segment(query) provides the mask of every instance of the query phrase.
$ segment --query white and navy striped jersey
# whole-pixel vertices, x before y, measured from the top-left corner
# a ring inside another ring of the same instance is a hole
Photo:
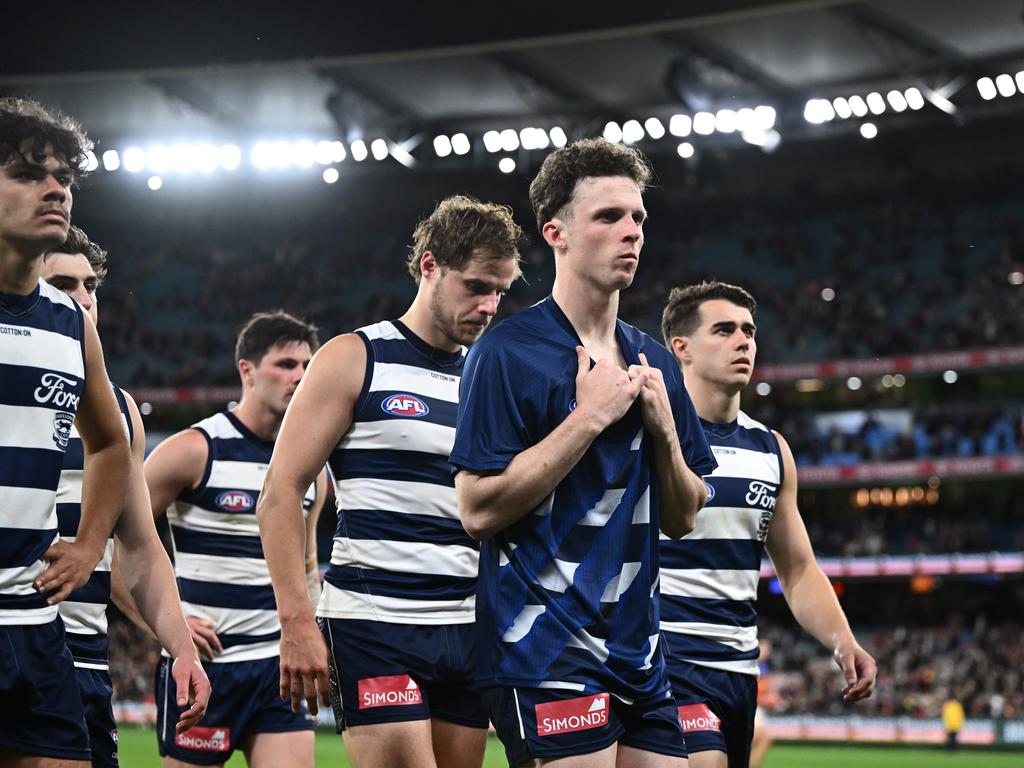
[[[210,619],[224,649],[213,661],[225,663],[272,657],[279,654],[280,627],[272,585],[259,534],[255,510],[275,443],[257,437],[231,412],[221,412],[192,426],[207,438],[208,456],[204,475],[197,488],[181,492],[168,512],[178,586],[185,614]],[[303,502],[304,515],[312,508],[316,493],[315,483],[307,490]]]
[[[37,593],[31,584],[47,566],[40,558],[57,537],[58,525],[54,502],[62,465],[85,382],[84,319],[80,305],[60,291],[41,280],[30,296],[0,294],[0,624],[23,625],[47,623],[57,617],[57,607],[46,605],[46,595]]]
[[[717,424],[701,420],[719,467],[705,479],[711,493],[705,506],[698,514],[694,531],[677,541],[661,537],[661,624],[669,665],[675,658],[697,665],[757,676],[758,647],[756,620],[756,599],[764,544],[783,480],[783,466],[778,441],[773,432],[741,411],[736,422]]]
[[[66,643],[77,668],[108,670],[106,609],[110,601],[113,536],[111,531],[102,557],[85,585],[71,593],[67,599],[58,605],[59,614],[66,627]],[[81,517],[82,485],[84,466],[84,446],[76,428],[72,428],[57,490],[56,507],[60,537],[68,541],[75,541]],[[131,419],[123,392],[115,386],[114,391],[130,444],[133,438]]]
[[[329,465],[335,484],[339,520],[318,612],[323,617],[373,620],[404,624],[442,624],[471,623],[474,619],[479,546],[461,527],[448,457],[454,440],[459,386],[465,350],[449,353],[431,347],[398,321],[385,321],[355,331],[366,345],[367,364],[363,387],[356,405],[352,425],[330,456]]]

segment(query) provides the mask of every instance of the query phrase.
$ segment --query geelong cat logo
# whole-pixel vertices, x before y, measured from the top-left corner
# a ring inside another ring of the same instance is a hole
[[[71,430],[74,420],[74,415],[63,411],[59,411],[54,414],[53,421],[54,432],[52,438],[55,444],[62,450],[66,450],[70,436]]]
[[[225,491],[218,495],[215,502],[218,507],[227,511],[234,512],[240,512],[247,511],[253,508],[255,504],[253,497],[248,492],[237,490]]]
[[[381,407],[384,412],[394,415],[418,418],[429,414],[429,407],[419,398],[410,394],[401,393],[388,396],[382,401]]]

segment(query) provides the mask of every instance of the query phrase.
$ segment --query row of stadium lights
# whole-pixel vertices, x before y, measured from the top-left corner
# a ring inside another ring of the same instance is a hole
[[[660,140],[668,136],[685,139],[693,134],[710,137],[713,133],[728,134],[739,133],[743,139],[749,143],[771,150],[779,143],[780,136],[774,129],[776,118],[776,109],[765,104],[754,107],[745,107],[738,110],[722,109],[714,113],[702,111],[693,115],[679,114],[671,116],[667,128],[658,117],[649,117],[642,123],[636,119],[628,120],[621,124],[611,121],[605,125],[602,136],[609,141],[630,145],[645,139]],[[693,144],[687,140],[677,145],[677,153],[685,159],[692,157],[695,152]]]
[[[812,378],[796,380],[795,384],[797,391],[804,393],[820,391],[825,388],[825,382],[821,379]],[[886,374],[877,381],[883,389],[900,388],[906,385],[907,379],[903,374]],[[845,383],[846,387],[852,391],[859,391],[865,383],[859,376],[849,376]],[[754,389],[759,396],[768,396],[772,391],[772,385],[767,382],[759,382]],[[958,382],[959,376],[955,370],[950,369],[943,372],[942,380],[949,385]]]
[[[986,77],[979,78],[976,84],[978,92],[982,99],[989,101],[995,99],[997,95],[1006,98],[1012,97],[1018,93],[1024,94],[1024,71],[1018,71],[1015,76],[1004,73],[994,78]]]
[[[846,97],[840,96],[832,99],[816,98],[806,102],[804,110],[804,119],[811,124],[820,125],[836,119],[845,120],[852,118],[863,118],[869,115],[880,116],[888,110],[898,113],[908,110],[915,111],[922,109],[925,105],[925,99],[918,88],[911,87],[903,91],[891,89],[884,98],[880,92],[872,92],[864,96],[857,94]],[[871,122],[863,122],[860,127],[860,133],[864,139],[874,139],[877,135],[877,127]]]

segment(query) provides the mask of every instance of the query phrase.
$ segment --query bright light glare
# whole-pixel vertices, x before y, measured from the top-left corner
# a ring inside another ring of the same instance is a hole
[[[687,159],[693,157],[695,150],[693,145],[688,142],[683,142],[678,145],[677,150],[680,157]]]
[[[986,76],[979,79],[976,84],[980,96],[986,101],[994,99],[997,94],[997,90],[995,84],[992,79]]]
[[[452,150],[452,145],[448,136],[444,135],[439,135],[434,138],[433,143],[434,150],[437,156],[443,158],[451,154]]]
[[[693,131],[698,134],[703,135],[709,135],[713,133],[715,129],[715,115],[709,112],[698,112],[693,118]]]
[[[866,98],[867,105],[872,114],[879,115],[885,111],[886,107],[884,99],[878,92],[871,92]]]
[[[486,151],[490,153],[496,153],[501,151],[502,143],[501,137],[498,131],[494,130],[489,130],[483,134],[483,140]]]
[[[894,89],[888,92],[886,97],[889,104],[895,112],[901,112],[907,109],[908,103],[903,93]]]
[[[851,117],[853,113],[852,109],[848,101],[843,97],[836,97],[832,102],[834,110],[837,116],[842,119],[846,119]]]
[[[292,161],[296,166],[303,167],[309,167],[314,164],[316,156],[316,146],[312,141],[306,140],[301,140],[294,143],[291,148],[291,153]]]
[[[228,144],[220,146],[218,154],[220,166],[224,169],[230,171],[237,169],[241,161],[241,149],[236,145]]]
[[[686,137],[691,133],[692,127],[692,120],[688,115],[678,114],[670,117],[669,132],[674,136],[681,137]]]
[[[471,143],[466,133],[455,133],[451,138],[451,145],[452,149],[456,155],[464,155],[469,153],[471,149]]]
[[[146,153],[146,167],[155,173],[160,173],[165,172],[169,168],[171,160],[171,154],[169,149],[162,145],[156,145],[149,148]]]
[[[323,181],[329,184],[334,184],[339,180],[340,176],[338,169],[332,167],[324,169],[322,175]]]
[[[1013,96],[1016,92],[1016,86],[1013,78],[1008,74],[1001,74],[996,78],[995,83],[996,86],[1000,95],[1004,97],[1008,97]]]
[[[860,378],[855,376],[850,376],[847,380],[846,384],[849,389],[853,391],[859,390],[862,386],[862,382]]]
[[[650,117],[644,122],[644,127],[648,135],[653,139],[657,140],[663,138],[665,134],[665,128],[661,120],[656,117]]]
[[[849,105],[855,116],[859,118],[867,115],[868,111],[868,106],[862,97],[858,95],[854,95],[849,98]]]
[[[915,87],[912,87],[907,89],[904,93],[905,98],[909,107],[915,111],[923,108],[925,101],[919,89]]]
[[[516,166],[515,160],[509,157],[504,157],[499,162],[498,167],[501,172],[507,174],[511,173],[515,170]]]
[[[354,160],[358,162],[361,162],[367,158],[368,152],[365,142],[361,139],[357,139],[350,144],[350,151]]]
[[[719,132],[728,134],[735,132],[737,125],[736,111],[729,109],[722,109],[717,112],[715,118],[715,129]]]
[[[557,125],[550,130],[549,135],[551,142],[555,147],[560,148],[567,144],[567,136],[562,128]]]
[[[102,160],[105,170],[112,172],[118,170],[121,164],[120,157],[116,150],[106,150],[102,155]]]
[[[161,177],[157,175],[152,175],[147,181],[147,185],[150,190],[155,191],[159,190],[163,185],[163,181]]]
[[[618,123],[611,121],[605,124],[603,132],[603,136],[608,142],[617,143],[623,141],[623,133]]]
[[[645,134],[642,126],[639,121],[631,119],[624,123],[622,129],[622,141],[627,144],[632,144],[643,139]]]
[[[766,105],[759,105],[754,110],[755,115],[757,122],[757,126],[763,130],[768,131],[774,127],[777,115],[776,111],[773,107]]]
[[[505,129],[500,133],[501,143],[501,149],[507,152],[511,152],[517,150],[520,145],[518,133],[513,129]]]
[[[123,164],[126,171],[133,173],[142,171],[145,166],[146,155],[142,149],[137,147],[128,147],[123,154]]]
[[[375,160],[380,161],[384,160],[389,155],[388,145],[385,139],[377,138],[371,144],[371,151]]]
[[[872,123],[868,122],[860,125],[860,132],[863,138],[868,139],[872,139],[876,137],[878,132],[876,126]]]

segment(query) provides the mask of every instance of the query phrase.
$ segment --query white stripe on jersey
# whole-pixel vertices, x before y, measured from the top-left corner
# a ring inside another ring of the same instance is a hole
[[[380,392],[413,390],[417,395],[448,402],[457,403],[458,397],[457,377],[448,376],[447,380],[438,378],[438,374],[425,368],[397,363],[375,363],[370,386],[368,392]]]
[[[620,503],[625,493],[625,488],[615,488],[606,490],[602,497],[583,517],[576,525],[603,527]]]
[[[84,474],[84,470],[80,469],[70,469],[64,468],[61,473],[57,491],[57,503],[81,504],[82,500],[82,483]]]
[[[34,328],[26,328],[31,334],[31,343],[18,343],[15,354],[0,356],[21,366],[40,369],[40,376],[47,372],[58,371],[81,379],[85,376],[81,342],[73,337],[51,331]],[[56,361],[60,361],[59,368],[54,367]],[[2,421],[7,425],[14,422]],[[0,335],[0,340],[8,338]],[[12,341],[11,348],[15,349]]]
[[[0,569],[0,592],[6,595],[14,596],[37,595],[32,583],[45,569],[47,565],[44,561],[38,560],[28,566],[21,566],[14,568]],[[5,609],[0,615],[3,624],[30,625],[45,624],[57,617],[57,605],[39,608],[21,609]]]
[[[760,673],[759,667],[756,659],[737,660],[727,661],[711,661],[702,659],[698,661],[691,661],[696,665],[715,669],[758,677]]]
[[[723,624],[716,624],[697,622],[675,622],[661,621],[661,630],[679,633],[715,641],[731,647],[740,652],[749,652],[758,647],[757,626],[742,627]]]
[[[750,540],[752,532],[757,532],[762,508],[706,507],[699,511],[694,530],[686,536],[686,540],[707,539],[727,539]],[[663,541],[670,541],[669,537],[661,534],[659,538]]]
[[[778,458],[775,454],[735,447],[727,447],[712,445],[712,451],[720,464],[708,477],[736,478],[747,480],[758,480],[775,484],[779,482],[780,475]]]
[[[53,410],[48,408],[0,405],[0,422],[3,426],[2,446],[16,448],[39,449],[63,453],[54,440],[55,427],[54,422],[56,414],[64,411],[64,409]]]
[[[260,534],[254,513],[232,513],[212,512],[201,507],[177,500],[167,512],[168,520],[170,524],[187,528],[194,531],[232,535],[241,535],[252,536]]]
[[[601,603],[608,603],[617,602],[621,596],[631,585],[639,571],[641,566],[641,562],[626,562],[617,576],[607,583],[601,598]]]
[[[389,571],[396,573],[448,575],[466,578],[477,578],[479,554],[476,550],[457,545],[445,545],[386,540],[340,538],[335,538],[330,563],[340,566],[348,566]]]
[[[7,528],[30,529],[56,529],[58,525],[58,520],[53,502],[53,492],[43,489],[25,488],[9,486],[0,486],[0,527]],[[26,510],[42,509],[47,502],[50,506],[50,513],[44,520],[32,519],[26,514]]]
[[[358,329],[371,341],[379,339],[395,339],[404,340],[404,337],[395,325],[389,321],[384,320]]]
[[[632,522],[633,525],[642,525],[650,523],[650,486],[648,486],[638,500],[634,508],[634,512]]]
[[[610,655],[605,640],[594,636],[581,629],[574,634],[570,636],[566,643],[566,647],[571,647],[583,649],[589,652],[603,664],[606,662]]]
[[[262,463],[243,461],[218,460],[213,461],[209,478],[205,484],[206,488],[234,489],[259,492],[262,488],[268,465]]]
[[[409,431],[409,420],[401,419],[386,419],[377,421],[360,421],[355,423],[338,444],[337,449],[362,449],[393,450],[407,442]],[[455,431],[454,427],[419,421],[416,425],[417,450],[447,456],[450,452],[454,441]]]
[[[107,635],[106,603],[89,603],[66,600],[59,604],[60,615],[68,633],[86,635]]]
[[[208,619],[218,628],[218,632],[225,634],[260,635],[272,633],[280,630],[276,609],[256,609],[241,611],[237,609],[203,605],[181,601],[185,614]]]
[[[330,618],[373,620],[388,623],[410,624],[410,617],[415,617],[416,624],[431,625],[474,623],[476,598],[472,595],[460,600],[433,600],[397,598],[338,589],[326,581],[315,615]]]
[[[711,599],[748,600],[751,594],[755,594],[760,574],[759,570],[705,569],[661,569],[661,593],[667,595]]]
[[[556,558],[542,569],[536,578],[535,583],[549,591],[563,593],[571,586],[575,572],[578,567],[579,563],[560,560]]]
[[[546,610],[546,605],[525,604],[521,611],[512,624],[506,631],[501,640],[507,643],[516,643],[528,634],[538,617],[542,615]]]
[[[175,570],[179,577],[200,581],[216,583],[228,583],[246,586],[266,586],[271,584],[269,572],[265,559],[259,558],[233,557],[188,553],[177,551],[175,557]]]
[[[383,480],[372,478],[354,478],[336,481],[335,488],[339,510],[384,510],[397,513],[425,515],[459,520],[454,488],[421,482]]]

